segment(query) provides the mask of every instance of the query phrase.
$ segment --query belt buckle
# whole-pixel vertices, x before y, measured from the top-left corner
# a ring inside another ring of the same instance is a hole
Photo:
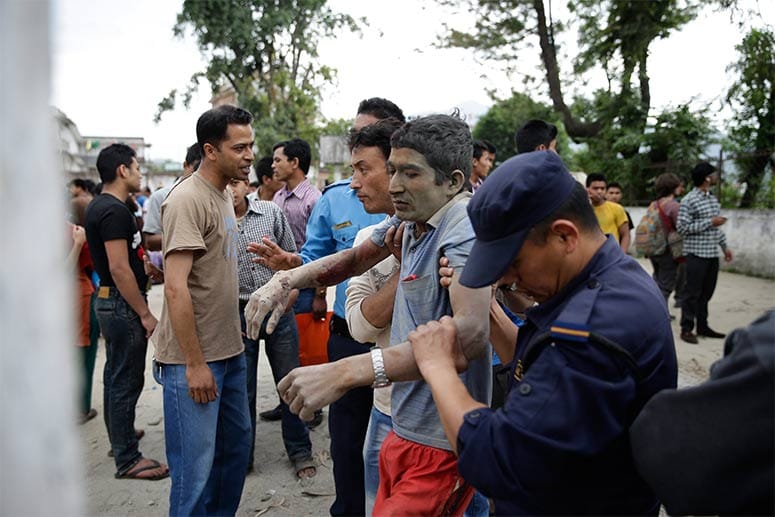
[[[105,299],[109,298],[110,292],[110,288],[107,286],[100,286],[98,291],[98,295],[97,297],[101,299]]]

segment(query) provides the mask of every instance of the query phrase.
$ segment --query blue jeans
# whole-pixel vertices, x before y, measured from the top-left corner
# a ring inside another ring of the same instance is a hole
[[[136,405],[144,384],[144,375],[147,346],[146,332],[142,325],[139,317],[131,308],[115,288],[104,288],[109,292],[103,297],[97,297],[94,304],[96,316],[105,339],[106,357],[103,376],[104,387],[103,404],[104,419],[118,472],[122,473],[129,469],[141,457],[134,429]]]
[[[241,354],[228,359],[208,363],[218,387],[218,395],[215,401],[204,404],[195,403],[189,394],[185,365],[160,364],[159,380],[163,386],[165,427],[165,442],[172,483],[170,493],[170,515],[234,515],[239,505],[246,474],[249,449],[250,425],[247,403],[245,356]]]
[[[392,417],[380,411],[374,406],[371,411],[371,415],[364,444],[363,452],[365,495],[365,515],[369,517],[372,515],[376,495],[379,485],[379,455],[382,443],[387,435],[392,429]]]
[[[299,367],[298,332],[293,312],[283,314],[271,336],[266,333],[266,318],[262,324],[259,338],[264,340],[266,353],[271,367],[275,385],[294,368]],[[246,337],[246,322],[244,314],[244,304],[240,302],[240,317],[247,368],[246,380],[251,426],[249,465],[253,465],[256,425],[257,369],[258,369],[259,341]],[[297,415],[291,413],[287,404],[281,400],[282,418],[281,422],[282,436],[289,459],[302,459],[311,456],[311,443],[307,428]]]
[[[464,513],[464,517],[489,517],[489,500],[482,494],[479,491],[475,490],[474,495]]]

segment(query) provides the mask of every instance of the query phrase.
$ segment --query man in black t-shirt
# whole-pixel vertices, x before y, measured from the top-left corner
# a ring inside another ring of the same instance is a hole
[[[140,190],[142,179],[134,150],[123,144],[112,144],[101,151],[97,160],[97,166],[103,185],[102,193],[93,199],[86,210],[85,223],[87,239],[94,264],[101,281],[94,307],[106,344],[106,361],[104,371],[104,416],[117,469],[116,478],[157,480],[169,476],[169,467],[154,460],[143,457],[138,448],[139,437],[134,428],[135,407],[143,387],[147,341],[158,322],[150,311],[145,296],[149,280],[143,267],[141,239],[134,216],[124,203],[129,194]]]

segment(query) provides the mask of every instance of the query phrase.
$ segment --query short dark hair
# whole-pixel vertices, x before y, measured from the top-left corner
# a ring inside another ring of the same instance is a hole
[[[266,156],[261,158],[255,163],[254,168],[256,175],[258,183],[261,184],[263,183],[263,177],[267,177],[272,179],[274,173],[272,168],[272,164],[273,160],[271,156]]]
[[[229,125],[233,124],[238,125],[251,125],[253,118],[252,114],[246,110],[232,105],[221,105],[204,112],[199,118],[196,125],[197,142],[200,148],[201,155],[204,156],[204,146],[207,142],[220,150],[220,145],[226,138]]]
[[[518,154],[535,151],[539,145],[544,145],[548,147],[552,140],[557,139],[558,130],[555,125],[539,119],[532,119],[525,123],[516,131],[515,140]]]
[[[700,186],[705,182],[705,178],[715,173],[717,169],[712,165],[705,161],[699,163],[692,169],[691,174],[692,179],[694,186]]]
[[[87,192],[91,191],[90,190],[87,184],[87,180],[80,178],[76,178],[69,182],[70,187],[71,186],[76,187],[81,189]]]
[[[662,198],[673,194],[675,190],[681,183],[680,177],[673,173],[663,173],[655,179],[655,189],[658,198]]]
[[[392,135],[391,142],[391,148],[410,148],[423,155],[427,162],[434,170],[436,184],[441,185],[445,179],[451,179],[453,171],[460,170],[464,175],[464,184],[461,189],[468,186],[472,166],[473,142],[469,127],[455,112],[451,115],[443,115],[439,114],[426,116],[407,122]]]
[[[539,244],[545,243],[552,223],[560,219],[566,219],[572,221],[584,232],[593,233],[600,230],[600,226],[592,206],[590,202],[585,188],[580,183],[576,182],[567,200],[558,208],[552,213],[534,226],[528,234],[528,238],[532,241]]]
[[[283,154],[290,160],[298,158],[300,168],[306,177],[311,161],[311,149],[309,143],[299,138],[294,138],[289,140],[278,143],[273,146],[273,151],[279,148],[283,148]]]
[[[601,173],[591,173],[587,175],[585,183],[586,187],[589,187],[593,182],[597,182],[601,181],[607,184],[606,176]]]
[[[401,127],[402,123],[399,119],[389,118],[380,120],[371,125],[365,126],[359,129],[352,129],[348,135],[348,146],[351,152],[356,148],[361,147],[379,147],[386,161],[390,155],[391,147],[391,137],[395,131]]]
[[[402,110],[393,102],[385,98],[373,97],[361,101],[358,107],[357,114],[369,114],[381,120],[385,119],[392,118],[404,123],[406,120]]]
[[[607,183],[606,189],[614,188],[618,188],[621,191],[623,191],[623,187],[622,186],[619,182],[614,181]]]
[[[194,143],[194,144],[188,147],[185,158],[184,163],[190,166],[194,170],[198,169],[202,159],[202,149],[198,143]]]
[[[136,152],[128,145],[121,143],[114,143],[101,150],[97,159],[96,166],[103,184],[111,183],[115,181],[117,176],[117,170],[120,165],[131,166],[133,158],[136,158]]]
[[[496,147],[490,142],[484,139],[478,139],[473,141],[473,159],[480,159],[484,151],[486,151],[492,154],[496,154]]]

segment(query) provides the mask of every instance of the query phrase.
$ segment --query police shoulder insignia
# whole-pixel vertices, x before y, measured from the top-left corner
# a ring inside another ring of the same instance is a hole
[[[350,222],[349,220],[335,225],[333,227],[334,230],[339,230],[348,227],[352,226],[351,220]]]
[[[563,322],[558,320],[553,323],[550,329],[551,336],[557,339],[560,339],[579,342],[586,342],[590,336],[589,326],[565,322]]]

